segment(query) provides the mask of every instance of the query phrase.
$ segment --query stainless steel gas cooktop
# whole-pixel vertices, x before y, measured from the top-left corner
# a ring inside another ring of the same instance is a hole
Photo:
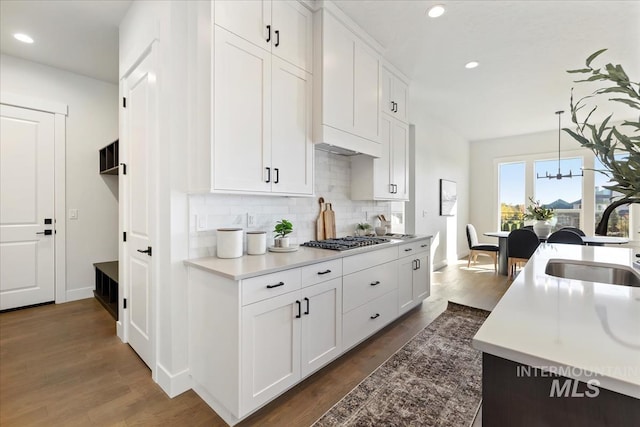
[[[322,240],[319,241],[315,240],[303,243],[302,246],[342,251],[367,246],[390,242],[388,239],[375,237],[368,237],[348,236],[346,237]]]

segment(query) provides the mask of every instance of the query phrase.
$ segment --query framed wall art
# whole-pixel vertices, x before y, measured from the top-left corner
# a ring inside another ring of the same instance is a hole
[[[440,216],[455,216],[457,209],[457,193],[456,182],[443,179],[440,179]]]

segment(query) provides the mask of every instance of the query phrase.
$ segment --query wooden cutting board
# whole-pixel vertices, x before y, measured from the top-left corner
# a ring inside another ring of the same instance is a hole
[[[320,208],[320,212],[317,219],[316,224],[316,240],[325,240],[325,224],[324,219],[325,205],[324,200],[321,196],[319,199]]]
[[[325,239],[332,239],[336,237],[335,213],[332,209],[331,203],[326,203],[326,209],[323,213],[324,219]]]

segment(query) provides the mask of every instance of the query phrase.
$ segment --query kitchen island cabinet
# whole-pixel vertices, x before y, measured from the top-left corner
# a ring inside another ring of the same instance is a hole
[[[386,243],[341,252],[303,247],[293,253],[268,253],[262,256],[249,256],[233,259],[207,258],[185,262],[189,268],[189,362],[193,388],[224,420],[233,425],[398,317],[398,249],[404,242],[394,239]],[[410,244],[429,249],[429,237],[416,237]],[[430,266],[424,265],[425,271],[430,271]]]
[[[483,425],[556,425],[571,426],[638,425],[640,420],[640,288],[595,281],[597,276],[589,263],[617,265],[632,272],[633,253],[632,249],[542,243],[474,337],[473,346],[483,352]],[[576,280],[547,274],[547,265],[550,260],[571,265],[587,264],[582,269],[590,280]]]

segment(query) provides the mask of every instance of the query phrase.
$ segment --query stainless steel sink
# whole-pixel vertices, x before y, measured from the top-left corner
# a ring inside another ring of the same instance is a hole
[[[557,259],[549,259],[544,273],[557,277],[569,279],[620,285],[636,287],[640,287],[640,275],[630,267],[620,265],[577,260]]]

